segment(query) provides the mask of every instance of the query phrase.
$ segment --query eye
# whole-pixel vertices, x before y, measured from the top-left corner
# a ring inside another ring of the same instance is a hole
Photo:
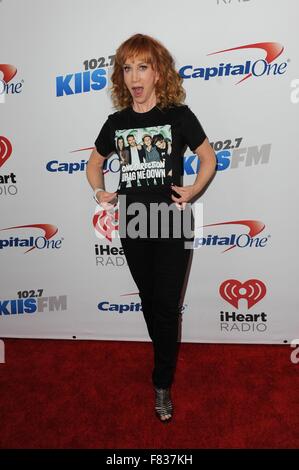
[[[147,69],[149,67],[146,65],[140,65],[139,69],[140,67],[140,71],[141,69],[143,71]]]
[[[128,72],[130,69],[130,67],[126,65],[124,66],[123,67],[124,72]]]

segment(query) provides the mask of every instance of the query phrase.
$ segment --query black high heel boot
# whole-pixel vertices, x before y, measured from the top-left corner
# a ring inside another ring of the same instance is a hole
[[[156,415],[160,420],[160,421],[164,423],[168,423],[172,419],[173,407],[172,402],[170,396],[170,389],[156,388],[155,386],[155,411]],[[168,416],[167,418],[165,417]]]

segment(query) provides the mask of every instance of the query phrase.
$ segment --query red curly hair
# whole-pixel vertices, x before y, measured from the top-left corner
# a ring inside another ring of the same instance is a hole
[[[114,67],[113,72],[111,77],[112,85],[111,89],[114,106],[118,109],[122,109],[131,105],[133,101],[131,95],[124,82],[123,66],[127,59],[139,57],[143,61],[151,65],[154,70],[159,72],[159,78],[155,86],[155,91],[157,99],[157,106],[164,108],[173,105],[179,105],[183,104],[186,95],[182,85],[183,80],[175,69],[174,59],[166,48],[157,40],[149,36],[141,34],[135,34],[120,45],[116,52]]]

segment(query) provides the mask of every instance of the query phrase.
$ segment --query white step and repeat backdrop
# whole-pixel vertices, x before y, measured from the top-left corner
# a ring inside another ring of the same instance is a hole
[[[190,0],[184,3],[174,1],[112,0],[0,0],[1,63],[0,68],[0,203],[1,207],[0,240],[1,281],[0,290],[0,337],[148,340],[136,286],[131,277],[117,238],[111,237],[118,224],[96,206],[85,176],[85,168],[95,139],[108,114],[113,112],[108,90],[114,52],[120,43],[136,32],[150,34],[164,43],[173,54],[187,93],[187,103],[199,118],[215,150],[218,161],[217,174],[201,199],[203,206],[203,236],[196,239],[190,276],[184,299],[182,342],[286,343],[299,336],[298,283],[298,254],[296,236],[298,232],[298,117],[299,105],[298,2],[294,0]],[[107,163],[105,177],[108,190],[116,190],[119,174],[118,159],[113,155]],[[184,182],[190,184],[195,178],[198,160],[188,149],[184,157]]]

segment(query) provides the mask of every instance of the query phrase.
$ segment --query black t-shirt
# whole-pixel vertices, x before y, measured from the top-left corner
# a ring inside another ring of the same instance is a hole
[[[120,163],[120,178],[117,193],[126,195],[127,203],[141,202],[148,206],[150,202],[173,204],[172,197],[171,183],[182,187],[183,165],[183,155],[187,145],[193,151],[205,141],[206,135],[199,121],[187,105],[180,105],[161,109],[156,106],[147,112],[141,113],[136,112],[130,107],[110,115],[104,124],[95,142],[96,149],[103,157],[108,158],[113,152],[118,155]]]

